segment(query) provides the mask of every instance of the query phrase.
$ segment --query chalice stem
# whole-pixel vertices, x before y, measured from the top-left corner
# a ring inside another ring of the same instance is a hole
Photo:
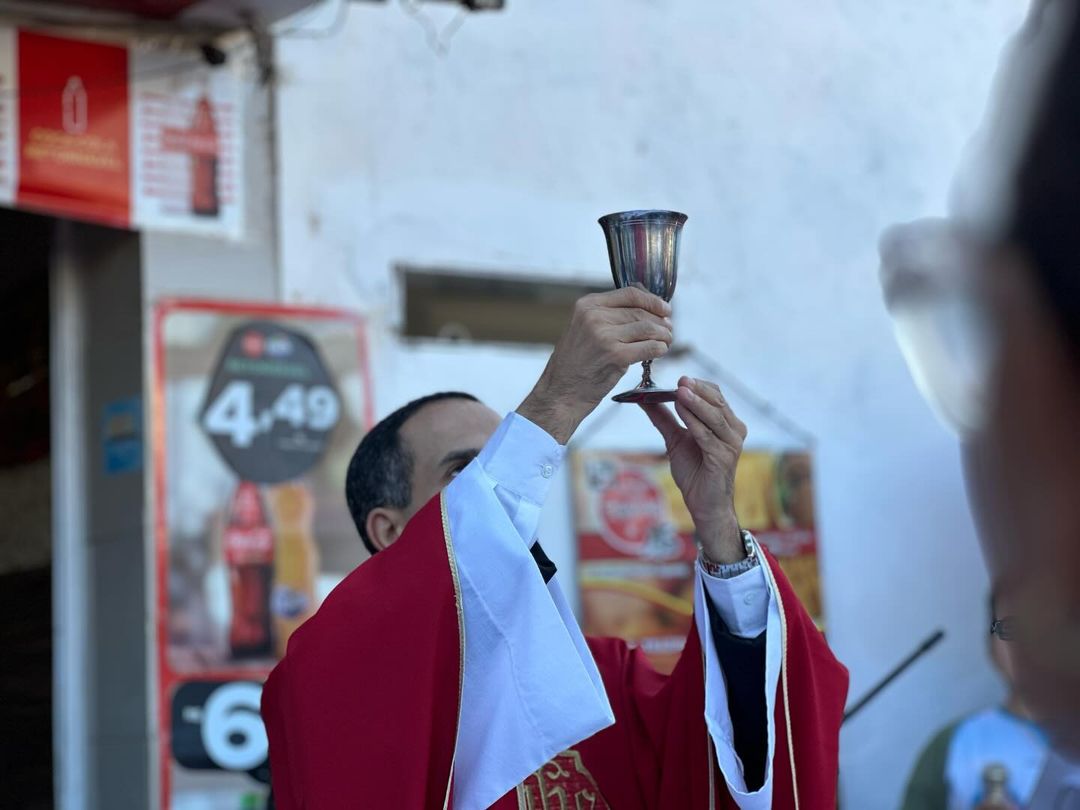
[[[643,373],[641,382],[638,387],[641,388],[654,388],[655,386],[651,376],[651,360],[642,360]]]

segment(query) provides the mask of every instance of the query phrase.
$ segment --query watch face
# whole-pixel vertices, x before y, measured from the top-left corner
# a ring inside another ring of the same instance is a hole
[[[742,530],[741,534],[743,541],[745,551],[748,559],[753,560],[757,559],[757,552],[752,534],[746,530]]]

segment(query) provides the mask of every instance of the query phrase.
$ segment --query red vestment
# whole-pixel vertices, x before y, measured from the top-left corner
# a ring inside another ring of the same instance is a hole
[[[318,612],[291,637],[287,653],[265,684],[262,711],[269,738],[274,796],[279,810],[330,810],[360,808],[403,810],[453,807],[452,775],[464,657],[461,601],[453,550],[445,525],[441,496],[435,497],[410,521],[402,538],[351,573],[328,597]],[[613,639],[590,639],[590,644],[617,721],[551,762],[495,804],[496,808],[559,806],[609,808],[616,810],[691,810],[695,808],[734,807],[716,763],[704,718],[704,670],[698,632],[692,628],[679,663],[669,677],[655,672],[641,652]],[[806,810],[835,810],[839,730],[847,688],[847,671],[837,662],[773,559],[765,556],[780,599],[784,630],[781,675],[775,711],[776,747],[773,763],[773,807]]]

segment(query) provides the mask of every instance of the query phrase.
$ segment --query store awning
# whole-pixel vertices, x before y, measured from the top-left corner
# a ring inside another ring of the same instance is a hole
[[[48,5],[74,7],[97,11],[129,13],[142,18],[212,23],[218,25],[239,24],[248,19],[261,24],[267,24],[304,8],[315,5],[316,0],[53,0],[53,3],[34,3],[38,6]]]

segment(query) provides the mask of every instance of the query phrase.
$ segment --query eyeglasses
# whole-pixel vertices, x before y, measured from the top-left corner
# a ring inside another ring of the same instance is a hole
[[[990,309],[990,291],[983,266],[987,253],[977,238],[963,229],[957,222],[945,219],[926,219],[890,228],[880,239],[881,279],[886,306],[893,319],[895,334],[918,389],[945,425],[963,436],[977,431],[987,422],[989,385],[998,343]]]
[[[1017,628],[1017,622],[1015,617],[1006,617],[999,619],[993,619],[991,623],[990,630],[991,635],[995,636],[1002,641],[1011,641],[1015,639]]]

